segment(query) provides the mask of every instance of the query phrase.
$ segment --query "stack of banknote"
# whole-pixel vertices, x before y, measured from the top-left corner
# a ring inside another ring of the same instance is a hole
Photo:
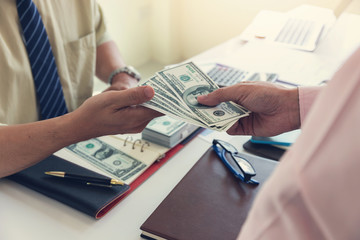
[[[153,87],[155,94],[153,99],[143,104],[144,106],[160,112],[164,114],[184,121],[195,125],[219,131],[224,131],[228,129],[240,118],[248,116],[249,111],[243,107],[232,102],[224,102],[212,107],[199,104],[197,100],[197,96],[207,94],[219,88],[214,81],[196,66],[193,62],[189,62],[159,71],[156,75],[146,80],[139,83],[139,85],[147,85]]]
[[[185,122],[165,115],[154,119],[150,122],[142,132],[142,138],[149,141],[163,146],[171,148],[173,147],[186,138],[199,128],[198,126],[191,124]]]

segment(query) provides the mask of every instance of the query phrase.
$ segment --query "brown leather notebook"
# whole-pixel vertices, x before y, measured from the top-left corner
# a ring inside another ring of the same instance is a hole
[[[253,156],[247,158],[253,165],[257,173],[255,179],[261,183],[257,186],[241,183],[225,166],[211,148],[210,148],[192,168],[162,202],[144,223],[140,228],[142,231],[141,237],[148,239],[160,239],[199,240],[204,239],[209,240],[214,239],[235,239],[238,234],[256,195],[266,179],[268,178],[279,162]]]

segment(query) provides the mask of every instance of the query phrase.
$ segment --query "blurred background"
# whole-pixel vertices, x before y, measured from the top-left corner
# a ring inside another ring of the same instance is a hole
[[[309,4],[336,10],[344,0],[245,0],[97,0],[104,12],[110,34],[117,44],[127,64],[136,67],[145,79],[166,65],[172,64],[182,61],[240,34],[252,20],[258,12],[264,9],[284,12],[303,4]],[[360,0],[353,0],[346,10],[353,11],[360,9]],[[101,84],[95,79],[95,90],[105,89],[105,84]]]

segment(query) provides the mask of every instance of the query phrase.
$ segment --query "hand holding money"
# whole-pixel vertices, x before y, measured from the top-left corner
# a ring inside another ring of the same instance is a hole
[[[152,87],[155,92],[154,98],[142,105],[167,115],[201,127],[208,128],[219,131],[225,131],[231,127],[238,119],[249,115],[249,111],[243,107],[232,102],[223,102],[213,107],[202,105],[198,103],[197,96],[207,94],[219,88],[209,76],[202,72],[194,63],[190,62],[170,68],[162,70],[149,79],[138,84],[141,85],[147,85]]]
[[[301,127],[300,116],[299,95],[298,88],[289,88],[276,84],[268,82],[259,82],[248,82],[223,88],[198,98],[199,102],[206,105],[213,106],[225,101],[232,101],[245,107],[251,111],[251,117],[249,117],[240,119],[226,132],[232,135],[244,135],[261,136],[265,137],[278,135],[282,133],[294,130]]]

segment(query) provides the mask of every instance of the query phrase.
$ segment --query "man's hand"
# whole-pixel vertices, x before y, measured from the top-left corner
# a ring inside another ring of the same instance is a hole
[[[83,139],[86,139],[104,135],[141,132],[152,119],[162,115],[162,114],[150,109],[138,105],[150,100],[154,95],[154,90],[150,87],[146,86],[144,87],[137,87],[122,91],[108,91],[92,97],[87,100],[76,110],[68,115],[73,123],[77,123],[74,129],[77,133],[78,136],[82,136]]]
[[[199,96],[197,97],[198,102],[205,105],[214,106],[222,102],[231,101],[243,106],[251,111],[250,116],[242,118],[230,128],[227,133],[235,135],[272,136],[280,134],[284,132],[300,128],[300,118],[298,96],[298,92],[297,88],[291,89],[284,88],[267,82],[244,82],[239,84],[232,86],[219,89],[207,95]]]

